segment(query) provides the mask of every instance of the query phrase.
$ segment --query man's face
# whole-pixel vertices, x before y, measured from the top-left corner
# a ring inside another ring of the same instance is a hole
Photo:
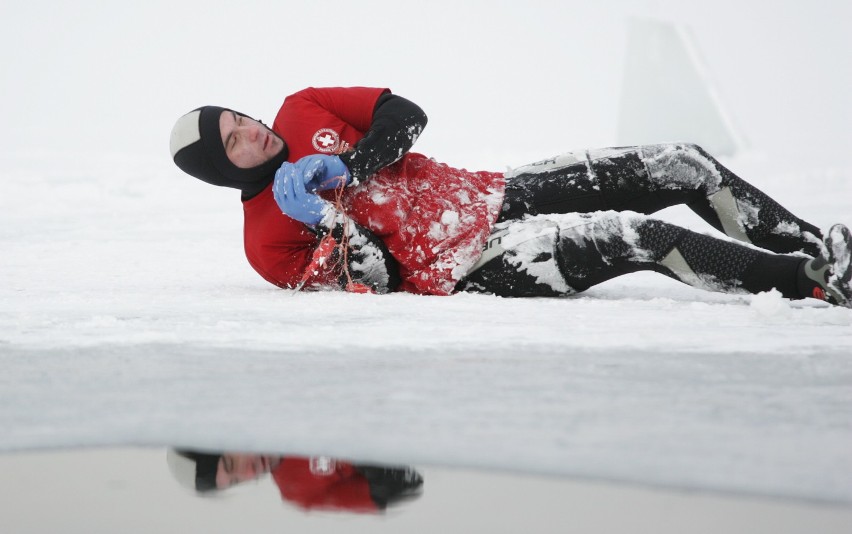
[[[257,121],[237,114],[231,111],[225,111],[220,115],[219,126],[226,154],[230,161],[239,168],[253,168],[269,160],[280,152],[284,145],[282,140],[264,125]]]
[[[274,456],[269,456],[225,453],[221,457],[217,468],[216,479],[216,483],[217,489],[224,489],[242,482],[255,479],[275,468],[280,461],[280,457]]]

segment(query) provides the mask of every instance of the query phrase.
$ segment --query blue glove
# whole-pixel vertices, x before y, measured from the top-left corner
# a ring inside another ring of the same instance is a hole
[[[304,177],[305,187],[307,191],[322,191],[336,188],[342,182],[348,185],[351,181],[351,176],[348,169],[338,156],[332,155],[315,154],[302,157],[295,164]]]
[[[297,165],[286,162],[275,173],[272,190],[275,199],[282,212],[294,219],[309,225],[313,226],[319,223],[327,211],[332,208],[332,204],[305,189],[304,177]]]

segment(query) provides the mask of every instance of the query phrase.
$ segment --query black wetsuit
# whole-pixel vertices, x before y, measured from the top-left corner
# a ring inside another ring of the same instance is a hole
[[[586,151],[566,155],[520,168],[507,176],[506,198],[495,232],[480,263],[459,283],[459,290],[495,293],[504,296],[556,296],[581,291],[622,274],[644,270],[656,271],[691,285],[719,291],[755,293],[775,288],[788,298],[810,297],[815,284],[801,273],[807,257],[787,253],[802,253],[815,257],[820,251],[822,236],[818,228],[798,218],[762,192],[735,175],[698,146],[690,144],[667,144]],[[646,215],[677,204],[685,204],[714,227],[733,238],[752,243],[753,247],[697,233]],[[553,278],[556,270],[562,279]]]

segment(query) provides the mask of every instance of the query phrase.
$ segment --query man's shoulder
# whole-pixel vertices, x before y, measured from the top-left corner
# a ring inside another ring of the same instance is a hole
[[[251,199],[243,201],[245,241],[260,246],[264,246],[272,244],[283,245],[291,244],[296,246],[313,243],[316,239],[315,235],[306,229],[305,225],[283,214],[275,200],[270,186]]]
[[[314,105],[327,106],[342,102],[347,103],[363,101],[373,103],[382,95],[390,92],[388,88],[359,86],[344,87],[340,86],[330,87],[318,87],[310,86],[295,92],[285,97],[282,107],[289,106]]]

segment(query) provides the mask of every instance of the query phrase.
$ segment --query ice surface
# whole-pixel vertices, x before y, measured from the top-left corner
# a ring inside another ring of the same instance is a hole
[[[648,272],[620,278],[573,298],[516,300],[469,294],[446,297],[289,292],[268,285],[250,270],[242,255],[239,195],[186,179],[166,161],[141,158],[51,154],[2,158],[6,177],[0,202],[0,240],[4,254],[0,292],[0,419],[0,450],[136,443],[283,450],[398,461],[514,469],[675,486],[852,502],[852,357],[852,311],[811,301],[788,303],[772,295],[732,296],[701,292]],[[838,181],[846,186],[816,213],[818,223],[843,219],[851,181]]]

